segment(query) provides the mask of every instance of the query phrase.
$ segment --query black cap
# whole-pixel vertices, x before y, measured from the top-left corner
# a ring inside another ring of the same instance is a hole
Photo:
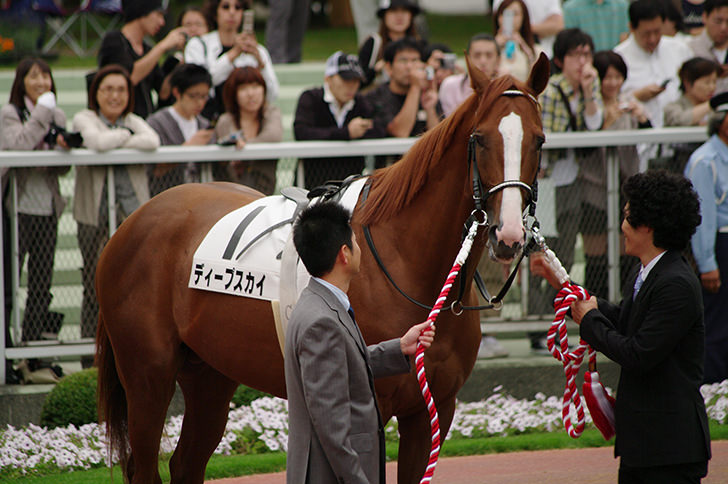
[[[161,11],[165,9],[162,4],[162,0],[122,0],[122,10],[124,17],[124,22],[128,23],[132,21],[145,16],[155,11]]]
[[[724,112],[728,111],[728,92],[723,92],[712,97],[709,102],[712,109],[716,112]]]
[[[405,8],[411,11],[412,15],[414,16],[420,13],[421,9],[416,3],[410,0],[380,0],[379,5],[377,12],[377,17],[382,18],[387,10],[394,8]]]
[[[343,79],[348,80],[357,79],[361,81],[365,81],[365,76],[356,56],[352,55],[348,55],[341,51],[337,51],[327,59],[324,76],[332,76],[337,74]]]

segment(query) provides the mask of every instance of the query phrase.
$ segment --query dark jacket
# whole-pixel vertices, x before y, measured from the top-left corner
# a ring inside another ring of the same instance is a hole
[[[349,140],[348,123],[355,117],[372,118],[372,110],[369,104],[361,95],[356,94],[354,107],[347,113],[342,127],[338,126],[330,109],[328,103],[324,101],[324,91],[321,86],[304,91],[299,98],[294,121],[294,135],[296,140]],[[341,158],[304,159],[305,181],[305,187],[310,188],[320,185],[328,180],[342,180],[352,174],[360,174],[364,167],[364,157],[347,157]],[[374,129],[369,129],[362,138],[371,138],[378,137]]]
[[[589,311],[582,320],[579,333],[585,341],[621,366],[621,373],[617,392],[615,456],[621,456],[623,464],[632,467],[642,467],[704,462],[710,458],[710,439],[706,412],[700,388],[703,378],[704,333],[703,308],[700,283],[688,264],[678,251],[667,251],[649,273],[634,302],[632,298],[632,289],[637,273],[632,274],[625,288],[620,306],[599,298],[597,310]]]

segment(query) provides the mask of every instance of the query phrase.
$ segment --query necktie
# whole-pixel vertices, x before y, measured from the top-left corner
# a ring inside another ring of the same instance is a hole
[[[636,298],[639,291],[644,281],[643,281],[642,277],[642,273],[641,270],[637,277],[634,284],[633,296],[633,300]]]
[[[348,310],[348,312],[352,320],[352,321],[356,322],[353,308],[350,306]]]

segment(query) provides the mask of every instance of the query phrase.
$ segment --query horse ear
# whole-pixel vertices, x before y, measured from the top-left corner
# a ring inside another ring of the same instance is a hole
[[[482,96],[490,82],[487,76],[478,68],[470,65],[467,54],[466,53],[465,57],[468,73],[473,90],[476,91],[479,96]]]
[[[543,52],[541,52],[538,59],[532,68],[528,79],[527,84],[533,91],[536,96],[537,96],[543,91],[547,84],[550,72],[550,66],[548,58]]]

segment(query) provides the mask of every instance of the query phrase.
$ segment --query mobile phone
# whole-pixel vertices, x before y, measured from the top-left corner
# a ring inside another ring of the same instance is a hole
[[[243,18],[242,31],[245,33],[254,33],[254,13],[255,13],[253,9],[248,9],[243,12]]]
[[[503,27],[503,32],[504,36],[509,37],[513,36],[514,28],[514,23],[515,11],[509,8],[503,11],[502,17]]]
[[[660,87],[664,89],[669,84],[670,80],[671,79],[665,79],[660,85]]]

